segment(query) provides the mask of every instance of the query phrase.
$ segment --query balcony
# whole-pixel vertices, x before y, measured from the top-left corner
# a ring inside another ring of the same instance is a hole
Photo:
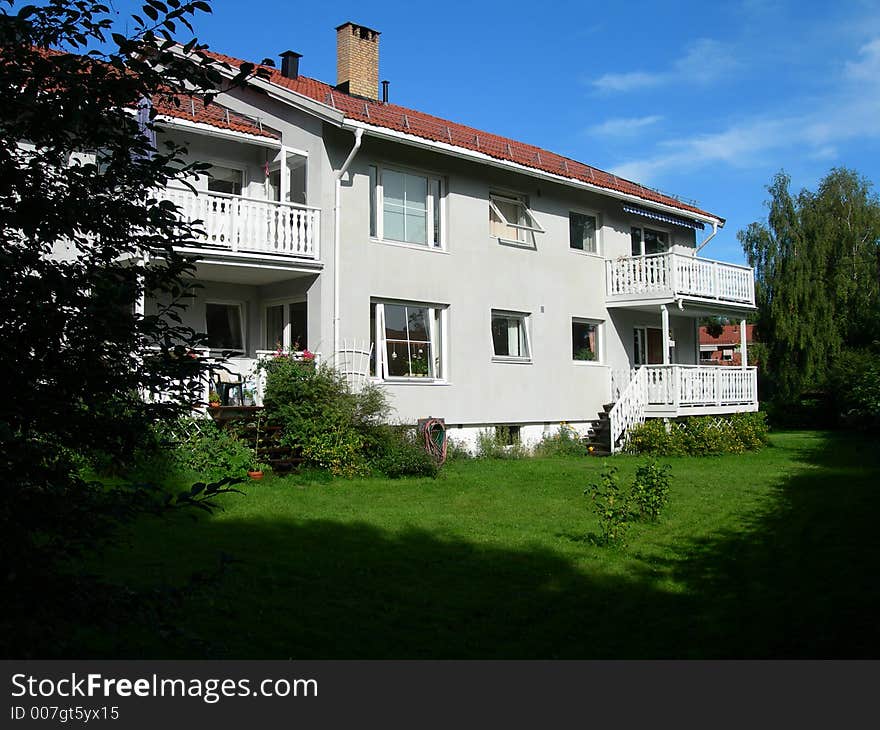
[[[646,372],[646,414],[650,416],[677,416],[754,411],[758,409],[757,368],[686,365],[644,365]]]
[[[180,207],[180,216],[190,221],[201,220],[204,233],[193,242],[197,247],[226,250],[232,252],[267,254],[298,259],[319,260],[320,222],[320,209],[290,203],[256,199],[214,192],[200,191],[196,194],[185,187],[167,187],[160,196]]]
[[[609,304],[632,305],[683,299],[703,303],[755,307],[754,274],[750,267],[720,262],[679,253],[667,252],[653,255],[624,257],[606,261],[606,299]]]

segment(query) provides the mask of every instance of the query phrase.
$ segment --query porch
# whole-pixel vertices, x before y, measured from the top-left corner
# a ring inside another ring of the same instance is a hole
[[[675,252],[665,252],[641,256],[628,256],[606,261],[606,301],[610,304],[625,305],[637,305],[655,301],[691,300],[699,302],[755,307],[754,271],[749,267],[726,263]]]

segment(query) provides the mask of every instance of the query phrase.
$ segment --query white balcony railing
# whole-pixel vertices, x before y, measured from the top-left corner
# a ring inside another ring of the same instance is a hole
[[[201,220],[205,235],[196,240],[196,244],[241,252],[261,253],[311,259],[319,259],[320,221],[320,209],[283,202],[256,199],[200,190],[197,195],[184,187],[167,187],[159,195],[178,206],[183,217],[190,221]]]
[[[649,365],[643,367],[647,374],[647,410],[674,411],[681,416],[689,412],[709,409],[716,412],[720,409],[728,407],[739,411],[747,407],[757,407],[757,369],[753,367],[731,367],[688,365]]]
[[[753,270],[749,267],[715,261],[678,253],[668,252],[644,256],[623,257],[613,260],[606,260],[606,294],[610,301],[618,301],[686,297],[735,304],[754,305],[755,301]]]

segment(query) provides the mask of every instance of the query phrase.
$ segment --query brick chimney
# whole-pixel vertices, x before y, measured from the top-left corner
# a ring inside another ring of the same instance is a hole
[[[347,22],[337,27],[337,88],[347,93],[378,100],[379,76],[378,72],[379,58],[379,32],[351,22]]]

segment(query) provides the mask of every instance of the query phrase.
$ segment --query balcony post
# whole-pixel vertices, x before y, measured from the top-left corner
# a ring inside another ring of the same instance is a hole
[[[288,158],[288,148],[282,145],[280,155],[280,182],[279,199],[281,202],[285,202],[289,201],[289,181]]]
[[[715,299],[720,299],[719,283],[718,276],[718,262],[713,260],[712,265],[712,287],[713,295]]]
[[[663,358],[663,365],[670,365],[669,324],[669,313],[666,305],[660,305],[661,317],[661,328],[662,336]]]
[[[674,296],[678,290],[677,261],[677,254],[670,251],[665,256],[668,268],[668,283],[672,296]]]
[[[746,325],[746,319],[742,318],[740,322],[740,336],[741,358],[741,366],[744,370],[748,365],[747,348]]]

